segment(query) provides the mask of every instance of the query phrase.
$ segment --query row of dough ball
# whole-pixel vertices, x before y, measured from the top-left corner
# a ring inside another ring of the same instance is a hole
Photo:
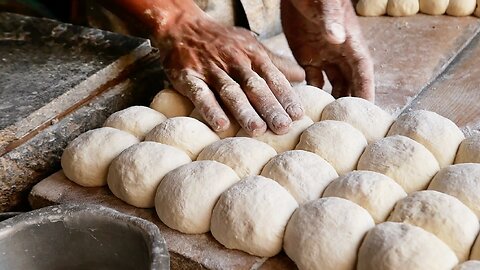
[[[359,0],[356,6],[357,13],[362,16],[381,16],[386,14],[397,17],[400,16],[409,16],[414,15],[420,12],[431,15],[438,15],[447,14],[453,16],[468,16],[473,14],[480,18],[480,0]]]

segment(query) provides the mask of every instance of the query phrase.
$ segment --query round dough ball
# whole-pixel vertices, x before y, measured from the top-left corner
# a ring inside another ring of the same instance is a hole
[[[437,159],[441,168],[452,164],[455,158],[455,155],[460,144],[465,137],[462,132],[451,120],[431,111],[421,110],[417,110],[401,115],[395,122],[388,133],[389,136],[396,135],[401,135],[406,136],[424,145]]]
[[[235,136],[241,128],[237,121],[230,115],[227,112],[227,116],[230,122],[230,126],[224,131],[222,131],[214,132],[222,139]],[[190,115],[190,117],[194,118],[208,125],[209,124],[205,121],[201,115],[199,110],[195,108]]]
[[[396,136],[387,137],[379,140],[368,146],[360,158],[357,169],[362,170],[374,171],[386,175],[394,180],[408,193],[420,190],[426,189],[430,181],[433,177],[440,169],[437,161],[433,155],[421,144],[405,136],[396,135]]]
[[[335,168],[338,174],[342,175],[355,169],[359,158],[367,145],[367,141],[362,133],[349,124],[344,122],[338,121],[328,120],[316,123],[312,125],[304,131],[300,138],[300,141],[296,147],[297,150],[304,150],[315,153],[323,158]]]
[[[447,8],[449,4],[449,0],[420,0],[419,2],[420,8],[420,12],[431,15],[441,15],[445,13]]]
[[[433,269],[440,270],[450,270],[459,262],[453,251],[444,243],[434,235],[418,227],[404,223],[385,222],[378,225],[368,232],[360,248],[358,258],[357,270],[396,270],[400,269],[417,270]]]
[[[407,196],[407,195],[400,185],[390,178],[382,174],[369,171],[354,171],[352,172],[340,177],[329,184],[322,197],[340,197],[351,201],[361,206],[367,210],[373,218],[376,223],[380,223],[386,220],[394,207],[396,202]]]
[[[145,140],[148,141],[153,141],[173,146],[186,152],[191,159],[195,160],[201,151],[207,146],[221,139],[207,126],[201,122],[193,118],[187,117],[175,117],[166,120],[154,128],[151,132],[146,135]]]
[[[392,116],[374,104],[364,99],[355,97],[345,97],[336,100],[325,107],[322,114],[322,120],[334,120],[346,122],[362,132],[369,143],[381,138],[385,137],[394,120]]]
[[[480,261],[474,260],[470,260],[472,261],[467,261],[463,263],[456,266],[453,270],[476,270],[480,269]]]
[[[307,116],[315,122],[320,121],[322,112],[325,106],[334,101],[334,97],[325,91],[319,88],[309,85],[298,85],[293,87],[298,95],[303,106],[305,111],[305,115]]]
[[[263,257],[271,257],[281,252],[284,233],[288,221],[298,205],[294,198],[282,187],[276,182],[270,179],[260,176],[251,176],[243,179],[223,193],[214,208],[211,221],[211,232],[215,239],[229,249],[238,249],[253,255]]]
[[[188,116],[193,111],[194,107],[193,103],[187,98],[182,95],[176,91],[171,89],[164,89],[157,94],[154,98],[150,105],[151,108],[163,114],[168,118],[176,117],[181,116]]]
[[[221,194],[235,183],[240,180],[236,173],[229,167],[221,163],[214,161],[197,161],[181,166],[167,173],[158,186],[155,198],[155,205],[156,211],[161,221],[171,228],[187,234],[199,234],[208,232],[210,229],[210,221],[213,209]]]
[[[422,228],[434,234],[448,245],[455,253],[460,261],[467,260],[472,246],[479,231],[480,227],[478,219],[472,211],[460,201],[454,197],[446,194],[431,190],[427,190],[414,193],[399,201],[390,215],[389,221],[408,223]]]
[[[222,163],[232,168],[237,174],[241,178],[248,176],[259,175],[265,164],[278,153],[269,145],[251,138],[241,137],[236,137],[234,138],[227,138],[216,142],[206,147],[200,154],[196,160],[214,160]]]
[[[417,14],[419,11],[419,0],[390,0],[388,1],[387,10],[387,14],[391,16],[397,17],[406,16],[411,16]]]
[[[149,208],[154,206],[155,192],[160,182],[165,175],[172,170],[180,166],[191,162],[190,158],[182,151],[173,147],[153,142],[142,142],[131,147],[122,152],[111,164],[108,173],[108,185],[112,193],[118,198],[131,205],[142,208]]]
[[[128,147],[139,142],[137,138],[129,133],[116,129],[108,127],[104,127],[85,132],[69,143],[62,154],[61,163],[65,176],[74,182],[82,186],[89,187],[97,187],[107,185],[107,179],[108,169],[112,160]]]
[[[263,142],[273,147],[278,153],[282,153],[294,149],[298,143],[301,135],[306,129],[314,123],[309,117],[305,116],[302,119],[292,122],[289,132],[285,134],[281,135],[276,134],[270,130],[268,130],[263,134],[252,138]],[[250,137],[242,128],[237,135],[237,137]]]
[[[319,156],[310,152],[299,150],[294,150],[285,152],[274,157],[266,164],[262,171],[261,175],[276,181],[291,193],[299,204],[302,204],[320,197],[327,185],[338,176],[334,168],[327,162]]]
[[[451,165],[439,171],[435,176],[427,189],[434,190],[454,196],[467,206],[480,218],[480,164],[468,163],[463,164]]]
[[[471,136],[462,141],[462,142],[459,147],[455,160],[455,164],[462,163],[480,163],[480,133]]]
[[[447,14],[453,16],[458,16],[456,17],[463,16],[468,16],[474,13],[476,6],[476,0],[450,0],[449,3],[448,7],[446,11]]]
[[[374,221],[365,209],[347,200],[333,197],[319,199],[312,201],[301,206],[296,210],[288,223],[285,233],[284,244],[284,249],[286,253],[297,265],[299,269],[314,269],[331,270],[354,269],[358,250],[367,231],[374,227]]]
[[[356,10],[359,15],[364,16],[381,16],[386,14],[387,12],[387,6],[388,0],[359,0],[356,6]]]
[[[152,130],[156,126],[167,119],[164,115],[150,108],[142,106],[133,106],[114,113],[107,118],[104,124],[105,127],[110,127],[119,129],[128,132],[132,134],[141,140],[143,140],[146,134]]]

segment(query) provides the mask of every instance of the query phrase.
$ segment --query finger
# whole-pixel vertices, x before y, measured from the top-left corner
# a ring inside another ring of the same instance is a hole
[[[311,66],[306,66],[304,67],[306,74],[306,78],[307,84],[323,89],[325,85],[324,77],[322,68],[321,67]]]
[[[331,65],[329,65],[325,67],[325,72],[327,75],[327,77],[330,82],[332,86],[332,96],[336,98],[344,97],[350,95],[348,86],[347,85],[346,81],[340,70],[337,66]]]
[[[226,72],[216,66],[212,66],[210,69],[211,73],[208,80],[212,82],[214,88],[225,105],[243,129],[251,136],[258,136],[264,134],[267,128],[267,125],[257,113],[250,103],[247,97],[238,83],[233,80]]]
[[[288,81],[294,83],[303,82],[305,79],[305,72],[301,66],[300,66],[294,61],[284,56],[279,55],[272,52],[264,46],[265,49],[270,59],[277,68],[284,74]]]
[[[372,102],[376,101],[375,100],[375,94],[374,71],[374,67],[373,62],[367,52],[363,57],[354,57],[352,65],[353,73],[353,79],[352,96],[363,98]]]

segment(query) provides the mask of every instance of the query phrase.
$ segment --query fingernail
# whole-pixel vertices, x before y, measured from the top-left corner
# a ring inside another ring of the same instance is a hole
[[[330,37],[330,42],[336,44],[341,44],[345,42],[346,38],[346,34],[345,29],[341,24],[337,23],[332,23],[328,26],[327,30]]]
[[[229,126],[230,123],[228,119],[221,117],[222,118],[218,118],[213,121],[215,126],[213,129],[215,130],[213,131],[220,132],[226,130]]]
[[[274,129],[273,131],[277,134],[283,134],[287,133],[290,127],[291,121],[291,119],[286,116],[282,114],[279,114],[272,119],[272,125]]]
[[[286,110],[287,112],[293,120],[297,120],[302,118],[304,115],[304,110],[302,106],[298,104],[292,104],[294,105],[290,105]]]
[[[253,137],[261,135],[265,133],[267,128],[265,122],[254,119],[252,119],[248,121],[247,127]]]

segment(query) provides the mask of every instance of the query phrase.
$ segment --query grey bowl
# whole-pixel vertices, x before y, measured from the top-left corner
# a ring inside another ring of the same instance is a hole
[[[77,205],[68,204],[48,207],[16,216],[0,223],[0,269],[19,270],[31,269],[36,270],[55,270],[59,269],[80,270],[86,270],[90,269],[101,270],[113,269],[117,270],[132,269],[138,270],[169,269],[169,257],[165,242],[156,225],[148,221],[127,215],[106,207],[85,204]]]

